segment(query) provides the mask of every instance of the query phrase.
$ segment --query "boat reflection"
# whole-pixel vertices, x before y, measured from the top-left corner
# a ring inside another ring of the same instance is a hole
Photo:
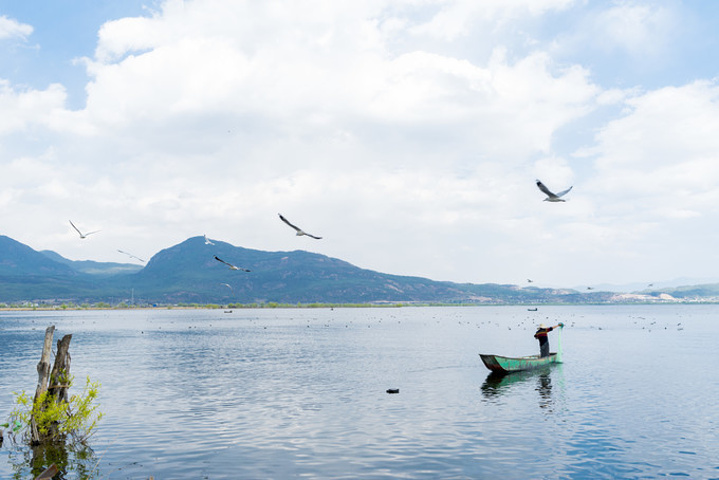
[[[481,392],[486,400],[495,401],[500,400],[502,396],[509,394],[514,390],[530,384],[536,382],[535,390],[539,395],[539,407],[545,409],[551,409],[553,405],[553,386],[552,382],[551,367],[506,374],[494,372],[490,372],[481,386]]]

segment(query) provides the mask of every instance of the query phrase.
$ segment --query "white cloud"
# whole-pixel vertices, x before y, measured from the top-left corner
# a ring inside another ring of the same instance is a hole
[[[537,150],[548,151],[554,129],[589,111],[598,89],[587,80],[587,72],[577,66],[558,69],[545,54],[533,54],[512,64],[498,51],[488,66],[475,65],[465,60],[418,50],[390,54],[376,39],[383,37],[377,24],[362,17],[321,18],[321,26],[315,18],[296,19],[294,27],[277,33],[279,37],[263,36],[247,41],[248,33],[241,28],[257,28],[239,20],[233,9],[213,17],[214,24],[204,25],[208,17],[198,11],[207,4],[197,1],[191,6],[201,20],[198,26],[191,17],[158,16],[138,22],[114,21],[101,37],[99,51],[114,51],[116,55],[101,54],[87,65],[93,80],[88,87],[88,115],[114,129],[161,123],[175,129],[186,118],[185,128],[198,128],[197,121],[249,119],[257,124],[266,123],[280,135],[327,135],[330,128],[332,137],[350,139],[361,137],[351,124],[373,123],[398,132],[408,129],[432,128],[438,132],[461,129],[477,132],[472,142],[487,143],[479,148],[491,154],[502,153],[502,145],[511,146],[515,158]],[[147,51],[123,55],[132,49],[125,37],[146,48],[163,38],[163,42]],[[155,33],[178,30],[178,21],[193,37]],[[358,34],[350,39],[340,32],[347,30]],[[146,35],[137,31],[139,26],[152,32]],[[498,138],[514,140],[502,142]]]
[[[714,190],[719,178],[719,139],[715,133],[719,127],[719,87],[715,82],[699,81],[680,87],[666,87],[631,98],[627,102],[629,110],[624,116],[609,123],[598,136],[601,153],[596,163],[601,174],[624,180],[607,187],[612,191],[619,191],[632,185],[631,190],[642,189],[661,197],[677,200],[677,194],[683,191],[701,193],[707,190]]]
[[[0,119],[0,135],[11,133],[24,130],[33,125],[58,125],[57,117],[62,115],[65,107],[66,95],[64,87],[58,84],[52,84],[45,90],[24,89],[20,90],[15,89],[8,80],[0,79],[0,111],[4,112]]]
[[[681,87],[667,87],[655,90],[628,102],[634,111],[631,117],[641,117],[647,122],[644,126],[644,130],[655,129],[661,129],[662,137],[658,140],[669,143],[679,143],[681,149],[689,148],[693,154],[703,154],[716,152],[716,147],[719,143],[719,138],[710,135],[718,125],[719,113],[716,108],[719,101],[719,87],[715,81],[698,81]],[[668,138],[663,135],[668,133]]]
[[[123,18],[102,26],[93,58],[83,59],[89,76],[86,107],[69,111],[63,86],[55,84],[41,91],[0,83],[3,172],[0,201],[8,213],[8,234],[37,248],[52,248],[69,257],[117,261],[117,247],[144,258],[196,234],[264,250],[314,249],[374,270],[461,281],[521,281],[541,270],[565,285],[595,276],[607,281],[656,268],[645,260],[671,243],[654,238],[668,227],[703,232],[697,222],[717,216],[717,85],[709,81],[652,90],[603,89],[582,63],[562,64],[537,42],[528,50],[503,45],[500,36],[483,37],[492,54],[485,58],[466,54],[487,25],[511,26],[583,5],[576,2],[361,2],[348,5],[331,1],[275,3],[199,0],[167,2],[145,18]],[[558,150],[557,135],[585,121],[596,136],[573,151]],[[325,238],[321,243],[299,242],[276,217],[278,211]],[[558,190],[575,185],[565,204],[548,204],[533,183],[536,177]],[[68,230],[67,218],[103,232],[81,245]],[[613,4],[594,20],[607,32],[618,10],[639,4]],[[659,26],[659,20],[640,8],[633,18]],[[27,226],[25,205],[41,220]],[[38,212],[41,204],[52,204],[56,213]],[[656,30],[648,27],[642,42]]]
[[[495,220],[500,211],[511,217],[520,211],[513,195],[529,201],[539,198],[525,169],[530,155],[550,152],[553,132],[591,109],[598,90],[579,66],[555,67],[548,56],[538,52],[510,62],[500,49],[485,66],[456,57],[414,49],[404,51],[386,43],[390,24],[394,43],[413,23],[391,19],[385,3],[347,9],[320,2],[313,13],[266,6],[251,11],[243,4],[196,0],[183,5],[172,1],[150,17],[109,22],[101,30],[95,58],[85,60],[90,78],[86,110],[66,113],[65,122],[45,124],[68,135],[57,147],[58,158],[74,176],[54,170],[51,177],[74,192],[68,205],[85,213],[88,223],[99,227],[108,211],[120,230],[129,231],[131,221],[148,224],[127,247],[147,253],[140,241],[161,249],[167,246],[169,230],[178,238],[213,230],[214,237],[248,242],[257,248],[289,248],[284,237],[267,236],[277,212],[292,205],[296,212],[309,211],[319,230],[342,241],[327,252],[379,270],[431,274],[423,268],[416,272],[394,261],[443,249],[452,231],[459,236],[463,229],[505,228],[506,220]],[[364,229],[392,232],[395,244],[379,256],[380,241],[362,239]],[[347,223],[348,211],[353,213],[353,235],[343,235],[335,226]],[[404,252],[413,235],[426,239]],[[234,225],[256,225],[239,233]],[[551,170],[569,181],[571,173]],[[526,181],[531,193],[522,193],[521,184]]]
[[[612,50],[618,48],[626,51],[635,56],[651,54],[652,56],[662,51],[665,43],[676,28],[675,24],[678,13],[666,5],[641,1],[623,1],[602,12],[597,16],[594,33],[598,35],[603,41],[595,43],[601,48]]]
[[[626,101],[627,108],[621,117],[612,120],[597,134],[595,170],[590,180],[584,184],[580,194],[589,200],[587,219],[606,233],[601,237],[582,239],[587,246],[603,246],[613,253],[632,261],[615,265],[615,275],[637,275],[637,269],[657,275],[658,265],[680,268],[683,262],[687,269],[709,275],[703,264],[715,255],[712,243],[717,240],[714,226],[719,217],[719,192],[716,188],[719,178],[719,141],[714,133],[719,126],[719,87],[716,82],[700,81],[680,87],[667,87],[630,96]],[[609,268],[597,265],[598,271],[606,269],[605,278],[610,278]]]
[[[490,25],[493,30],[504,24],[523,19],[528,16],[540,16],[548,11],[565,9],[573,4],[575,0],[523,0],[510,2],[499,0],[492,0],[479,2],[471,0],[461,0],[452,2],[438,2],[433,5],[439,10],[432,16],[430,20],[415,27],[411,30],[414,34],[425,34],[442,39],[453,40],[463,36],[469,35],[470,31],[476,28],[476,24]]]
[[[621,84],[630,85],[633,78],[644,75],[658,75],[666,65],[675,65],[676,57],[688,56],[681,48],[695,49],[688,37],[686,16],[682,5],[677,2],[656,2],[641,0],[618,0],[604,3],[585,2],[584,8],[569,9],[568,28],[554,32],[548,48],[559,58],[566,58],[585,63],[586,67],[594,70],[594,75],[600,75],[609,80]]]
[[[30,25],[21,23],[14,19],[8,18],[5,14],[0,17],[0,40],[12,38],[16,38],[25,39],[32,34],[34,28]]]

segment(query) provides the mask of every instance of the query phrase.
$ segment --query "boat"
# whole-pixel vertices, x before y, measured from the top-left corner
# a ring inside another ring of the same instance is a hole
[[[490,354],[480,354],[481,359],[486,367],[493,372],[504,373],[508,373],[528,370],[549,365],[556,363],[560,363],[557,353],[551,353],[546,357],[541,357],[538,355],[533,355],[521,357],[508,357]]]
[[[539,309],[536,307],[532,308],[527,308],[527,311],[536,311]]]

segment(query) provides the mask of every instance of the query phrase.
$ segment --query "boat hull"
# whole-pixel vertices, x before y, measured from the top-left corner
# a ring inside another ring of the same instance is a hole
[[[507,357],[489,354],[480,354],[481,359],[487,368],[493,372],[508,373],[529,370],[553,364],[558,362],[557,353],[551,353],[546,357],[542,357],[535,355],[520,357]]]

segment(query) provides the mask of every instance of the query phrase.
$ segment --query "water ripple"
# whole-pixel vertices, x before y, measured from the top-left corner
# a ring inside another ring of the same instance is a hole
[[[0,358],[0,402],[8,406],[12,389],[33,389],[43,329],[49,321],[58,324],[58,334],[73,333],[73,371],[78,378],[87,375],[102,382],[100,404],[106,416],[93,440],[104,478],[187,478],[432,479],[436,478],[571,479],[600,478],[719,477],[719,413],[713,404],[719,389],[719,376],[711,366],[719,364],[719,354],[713,344],[719,330],[719,307],[674,309],[642,306],[621,308],[579,307],[546,307],[542,313],[570,325],[563,334],[565,364],[545,370],[499,378],[490,376],[477,356],[480,351],[523,355],[537,348],[529,330],[520,329],[527,309],[506,307],[235,311],[231,316],[215,311],[162,311],[30,313],[0,316],[3,349]],[[10,475],[9,458],[0,457],[0,479]],[[683,331],[662,327],[675,325],[680,313]],[[400,388],[400,394],[387,395],[387,388]]]

